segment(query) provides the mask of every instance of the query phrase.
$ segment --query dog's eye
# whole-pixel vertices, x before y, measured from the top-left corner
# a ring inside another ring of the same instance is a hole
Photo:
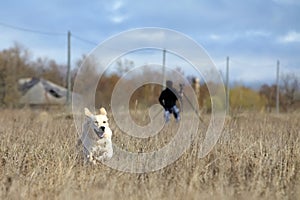
[[[98,124],[98,121],[94,121],[95,124]]]
[[[106,123],[106,121],[103,121],[103,123]]]

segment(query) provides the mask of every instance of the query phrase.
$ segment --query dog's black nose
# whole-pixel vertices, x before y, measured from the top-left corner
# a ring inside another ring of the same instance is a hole
[[[105,127],[103,126],[102,126],[99,128],[103,131],[105,131]]]

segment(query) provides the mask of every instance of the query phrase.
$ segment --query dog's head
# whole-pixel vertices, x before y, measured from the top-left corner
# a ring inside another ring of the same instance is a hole
[[[102,107],[99,111],[101,112],[97,115],[92,114],[89,110],[90,109],[86,108],[84,109],[85,113],[85,115],[88,119],[90,122],[91,127],[99,138],[101,139],[104,138],[111,139],[112,133],[111,129],[109,127],[106,109]]]

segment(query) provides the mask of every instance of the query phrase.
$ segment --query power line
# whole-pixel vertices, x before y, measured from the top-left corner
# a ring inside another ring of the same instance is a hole
[[[39,30],[29,29],[31,28],[26,28],[9,24],[1,22],[0,21],[0,26],[1,26],[12,29],[25,32],[28,32],[36,34],[44,35],[59,36],[65,36],[66,34],[67,33],[57,32],[52,32]],[[75,35],[72,33],[71,37],[72,37],[83,42],[94,46],[99,45],[95,42],[93,42],[89,40],[83,38],[77,35]]]
[[[0,21],[0,26],[1,26],[17,30],[27,32],[38,34],[45,35],[60,36],[65,35],[65,33],[57,32],[52,32],[37,30],[26,28],[22,27],[9,24],[1,22]]]
[[[99,45],[95,42],[93,42],[89,40],[83,38],[79,36],[75,35],[72,33],[72,37],[83,42],[96,46],[94,45]]]
[[[248,62],[244,61],[236,60],[238,59],[232,59],[231,57],[231,63],[242,66],[254,68],[258,68],[267,67],[269,68],[274,67],[274,64],[271,63],[267,64],[252,64]]]
[[[31,29],[22,27],[9,24],[1,22],[0,21],[0,26],[6,27],[12,29],[14,29],[20,31],[28,32],[32,33],[45,35],[60,36],[65,36],[66,34],[67,33],[57,32],[53,32],[38,30]],[[72,37],[83,42],[93,45],[98,45],[98,44],[89,40],[83,38],[77,35],[74,35],[72,32]]]

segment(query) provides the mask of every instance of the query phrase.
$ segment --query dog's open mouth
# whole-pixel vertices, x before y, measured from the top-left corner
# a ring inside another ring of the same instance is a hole
[[[94,131],[99,138],[102,139],[104,136],[104,131],[100,130],[94,129]]]

